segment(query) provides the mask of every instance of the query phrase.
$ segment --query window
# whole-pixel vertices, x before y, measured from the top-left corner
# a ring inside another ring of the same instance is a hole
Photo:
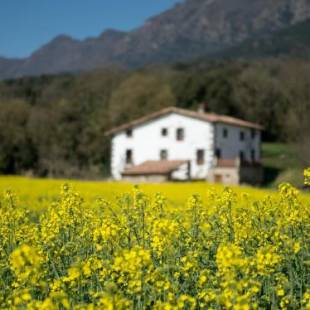
[[[219,148],[217,148],[215,152],[215,155],[217,159],[221,159],[222,155],[221,149]]]
[[[223,138],[227,138],[228,136],[228,130],[229,129],[225,128],[223,130]]]
[[[131,138],[133,134],[132,131],[132,129],[127,129],[126,132],[126,136],[129,138]]]
[[[129,150],[126,150],[126,164],[128,164],[128,165],[133,163],[133,153],[131,149],[127,149]]]
[[[239,158],[241,162],[244,162],[245,158],[244,153],[245,152],[241,151],[239,153]]]
[[[252,149],[251,152],[251,156],[252,162],[255,162],[256,160],[256,153],[254,149]]]
[[[197,165],[203,165],[205,162],[205,151],[201,149],[199,150],[197,150],[196,158],[197,160]]]
[[[240,141],[244,141],[245,139],[245,132],[244,131],[240,131]]]
[[[167,160],[168,158],[168,151],[164,149],[160,151],[160,159],[163,160]]]
[[[168,129],[166,128],[162,128],[161,133],[162,136],[165,137],[168,135]]]
[[[184,139],[184,129],[182,128],[178,128],[176,132],[176,140],[179,141],[183,141]]]
[[[251,129],[251,135],[252,139],[255,139],[256,135],[256,130],[255,129]]]

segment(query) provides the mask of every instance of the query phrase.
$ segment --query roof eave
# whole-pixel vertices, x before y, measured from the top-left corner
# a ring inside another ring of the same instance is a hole
[[[213,121],[212,123],[219,124],[224,124],[237,127],[249,128],[256,129],[262,131],[266,130],[264,128],[264,127],[258,124],[252,123],[254,124],[236,124],[228,122],[226,122],[219,120],[215,120],[217,121]]]
[[[104,135],[108,137],[109,136],[122,132],[128,129],[133,128],[157,118],[158,117],[171,113],[175,112],[177,108],[173,107],[168,107],[153,113],[147,116],[144,116],[138,119],[137,119],[125,124],[112,129],[106,132]]]
[[[201,118],[199,115],[189,115],[192,111],[186,111],[176,107],[168,107],[153,113],[147,116],[144,116],[140,118],[123,125],[114,128],[108,131],[104,135],[107,137],[120,133],[128,129],[133,128],[162,116],[171,113],[177,113],[184,116],[187,116],[202,120],[203,121],[211,123],[220,123],[227,124],[232,126],[256,129],[262,131],[264,130],[264,127],[259,124],[252,123],[248,122],[244,124],[239,124],[231,122],[226,122],[222,120],[218,120],[206,119],[202,114]]]

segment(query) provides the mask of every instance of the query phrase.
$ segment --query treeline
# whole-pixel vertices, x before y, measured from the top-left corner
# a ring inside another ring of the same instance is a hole
[[[0,173],[11,174],[30,174],[42,176],[67,177],[98,177],[107,176],[109,172],[109,140],[103,135],[107,129],[164,107],[174,105],[195,110],[200,102],[208,102],[210,111],[239,117],[262,124],[265,128],[264,139],[270,141],[285,141],[299,145],[300,159],[309,165],[310,134],[310,63],[298,60],[269,60],[267,61],[244,62],[238,61],[150,67],[135,71],[130,71],[114,68],[76,75],[43,76],[35,78],[25,78],[0,82]]]

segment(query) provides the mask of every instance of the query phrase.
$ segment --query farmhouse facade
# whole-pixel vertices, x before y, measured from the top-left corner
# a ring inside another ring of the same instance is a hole
[[[191,111],[174,107],[169,107],[119,127],[110,130],[107,134],[112,136],[111,155],[111,175],[116,180],[125,180],[137,182],[144,182],[148,181],[157,182],[171,180],[175,181],[198,180],[205,180],[230,184],[236,184],[244,182],[251,183],[259,183],[261,178],[261,126],[250,122],[231,117],[198,111]]]

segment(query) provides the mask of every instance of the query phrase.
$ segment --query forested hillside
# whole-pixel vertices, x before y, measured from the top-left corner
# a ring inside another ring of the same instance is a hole
[[[265,128],[264,141],[282,141],[297,145],[298,149],[297,153],[302,163],[309,165],[309,150],[310,126],[309,121],[310,99],[310,64],[305,61],[287,59],[246,62],[231,61],[211,63],[198,63],[189,65],[155,66],[133,71],[127,71],[115,68],[78,75],[45,76],[4,81],[0,83],[0,172],[10,174],[32,174],[42,176],[91,177],[101,177],[108,174],[109,148],[109,140],[103,134],[109,128],[166,106],[174,105],[195,110],[200,102],[208,102],[210,111],[218,113],[228,114],[261,123]]]
[[[265,34],[260,36],[248,39],[236,46],[214,55],[215,58],[233,58],[253,59],[271,57],[281,57],[285,56],[296,57],[305,59],[309,59],[310,53],[310,38],[309,34],[310,24],[310,20],[305,21],[293,26],[277,32]]]

